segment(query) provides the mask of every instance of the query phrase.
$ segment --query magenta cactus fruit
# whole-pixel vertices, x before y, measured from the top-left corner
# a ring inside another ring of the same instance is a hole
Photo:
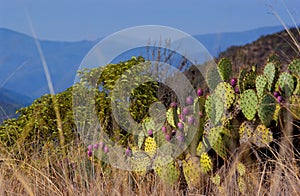
[[[237,85],[234,89],[235,93],[238,93],[236,94],[240,93],[238,86]]]
[[[105,146],[103,150],[106,155],[109,151],[109,150],[108,146]]]
[[[178,136],[176,137],[179,142],[183,142],[184,140],[184,136],[182,134],[178,134],[180,135],[176,135]]]
[[[147,132],[149,136],[152,136],[153,134],[153,130],[151,129],[150,128]]]
[[[177,124],[179,129],[181,130],[184,129],[184,124],[182,122],[178,122],[178,124]]]
[[[91,151],[93,150],[93,145],[88,145],[88,150]]]
[[[179,114],[179,119],[182,121],[186,120],[185,119],[185,115],[181,114]]]
[[[167,132],[167,129],[164,125],[162,128],[162,132],[165,133]]]
[[[277,91],[274,92],[274,97],[277,98],[278,98],[279,95],[280,97],[280,93]]]
[[[201,96],[203,96],[203,89],[199,88],[197,91],[197,95],[200,97]]]
[[[184,115],[188,115],[189,113],[189,108],[188,107],[184,107],[182,111],[183,116]]]
[[[230,81],[231,86],[234,87],[236,86],[237,82],[237,78],[232,78]]]
[[[193,116],[189,116],[187,122],[188,120],[188,124],[193,125],[195,122],[195,118]]]
[[[278,96],[277,99],[278,102],[281,103],[284,101],[282,96]]]
[[[88,157],[91,157],[92,155],[92,151],[88,150],[87,153]]]
[[[171,140],[171,136],[168,134],[166,134],[165,137],[166,140],[169,141]]]
[[[175,102],[171,102],[170,106],[174,108],[177,107],[177,103]]]
[[[99,145],[100,144],[94,144],[93,147],[94,149],[98,149]]]
[[[189,96],[186,98],[186,104],[191,105],[195,102],[194,101],[193,97]]]

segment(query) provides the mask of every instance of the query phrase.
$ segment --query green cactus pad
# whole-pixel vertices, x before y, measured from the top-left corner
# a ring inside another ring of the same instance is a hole
[[[200,141],[197,147],[196,152],[197,156],[199,156],[203,153],[204,153],[206,149],[205,146],[202,141]]]
[[[218,62],[217,69],[218,67],[218,72],[221,77],[222,80],[224,81],[228,81],[231,75],[232,69],[232,65],[230,61],[231,60],[225,59],[227,58],[223,58]]]
[[[240,99],[240,106],[244,115],[248,120],[252,120],[255,117],[257,105],[258,103],[258,99],[254,90],[250,89],[241,94]]]
[[[178,123],[175,121],[178,121],[177,116],[177,110],[174,108],[170,107],[167,111],[166,114],[166,118],[168,123],[174,128],[178,127],[177,126],[176,124]]]
[[[288,97],[292,95],[293,92],[295,87],[294,85],[294,81],[293,76],[288,73],[284,72],[280,74],[277,84],[278,87],[279,85],[284,95]]]
[[[253,139],[252,140],[255,145],[259,147],[263,147],[267,145],[273,140],[273,136],[271,130],[264,125],[258,125],[255,130],[253,135]]]
[[[230,130],[222,126],[216,126],[218,127],[213,127],[209,132],[206,137],[207,138],[206,142],[204,139],[204,143],[208,149],[210,146],[218,155],[224,159],[225,159],[227,154],[226,151],[225,141],[224,136],[230,136]]]
[[[300,78],[300,59],[296,59],[294,60],[289,64],[288,69],[289,70],[293,73],[292,74],[299,78]]]
[[[264,69],[264,74],[267,79],[268,83],[268,90],[271,91],[274,84],[274,80],[276,71],[274,63],[271,62],[267,63],[267,64]]]
[[[264,94],[266,91],[268,86],[268,82],[267,78],[263,75],[261,75],[257,77],[256,80],[255,85],[256,83],[256,87],[258,98],[261,98]]]
[[[235,94],[234,90],[231,85],[225,82],[221,82],[216,88],[214,92],[214,93],[222,99],[225,104],[225,108],[228,109],[229,109],[234,102],[235,100]]]
[[[178,163],[173,160],[169,160],[172,158],[170,157],[158,157],[158,158],[154,160],[154,169],[156,173],[163,182],[168,184],[171,185],[176,185],[179,179],[180,175],[180,171]]]
[[[224,110],[224,105],[221,98],[218,96],[214,94],[211,94],[207,99],[205,103],[205,111],[209,118],[210,118],[213,125],[217,125],[221,118],[223,114]]]
[[[240,162],[238,162],[237,165],[237,171],[240,176],[244,176],[244,175],[246,172],[246,168],[244,164]]]
[[[203,152],[200,156],[200,166],[201,170],[203,173],[207,173],[212,170],[212,166],[213,164],[211,159],[207,153],[208,152]]]
[[[239,130],[239,134],[240,140],[239,138],[239,143],[242,144],[247,142],[250,141],[251,138],[254,132],[254,126],[253,122],[249,121],[245,121],[240,125]]]
[[[295,119],[300,120],[300,96],[296,95],[294,95],[290,97],[290,108]]]
[[[215,67],[211,67],[207,70],[206,75],[206,81],[210,91],[213,91],[220,82],[222,81],[217,68]]]
[[[141,175],[145,175],[148,169],[150,169],[151,164],[151,160],[148,154],[142,151],[137,151],[133,149],[132,150],[132,155],[130,159],[131,167],[132,170],[139,173]]]
[[[145,139],[144,146],[144,150],[150,157],[154,157],[154,156],[156,153],[157,149],[157,145],[155,139],[152,137],[148,137]]]
[[[273,118],[276,107],[276,103],[274,97],[268,94],[267,93],[261,100],[258,106],[258,115],[261,121],[265,126],[269,126],[269,125]]]
[[[243,84],[242,82],[243,87],[243,91],[249,89],[253,89],[255,88],[256,72],[255,70],[251,70],[250,72],[246,73],[245,77],[243,79]]]
[[[189,188],[191,189],[194,188],[199,188],[201,180],[201,176],[202,170],[201,170],[199,157],[192,156],[194,157],[190,157],[186,160],[184,160],[182,161],[183,171],[184,175]]]

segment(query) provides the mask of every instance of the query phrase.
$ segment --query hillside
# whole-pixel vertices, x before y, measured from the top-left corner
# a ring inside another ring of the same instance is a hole
[[[294,42],[289,35],[287,31],[283,30],[283,31],[273,34],[260,37],[259,39],[251,43],[241,46],[233,46],[229,48],[225,51],[220,53],[218,60],[219,59],[224,57],[230,59],[237,68],[244,65],[256,65],[260,67],[265,63],[269,55],[273,54],[277,54],[283,64],[287,65],[292,59],[296,58],[300,58],[300,52],[297,48]],[[300,34],[298,29],[294,28],[290,29],[290,31],[295,37],[299,44],[300,42]]]

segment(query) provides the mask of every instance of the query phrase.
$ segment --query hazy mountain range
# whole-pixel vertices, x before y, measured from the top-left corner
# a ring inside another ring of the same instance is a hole
[[[6,112],[10,113],[16,109],[30,103],[34,99],[39,97],[44,94],[49,92],[46,79],[40,58],[33,38],[27,35],[3,28],[0,28],[0,105],[5,111],[0,111],[0,122],[2,117]],[[53,83],[56,92],[61,92],[72,85],[78,68],[83,58],[88,52],[100,39],[93,41],[63,42],[61,41],[49,41],[39,40],[49,68]],[[280,26],[254,29],[250,31],[226,33],[195,35],[194,37],[202,43],[214,57],[218,56],[220,52],[224,51],[231,46],[243,45],[251,42],[264,35],[275,33],[284,28]]]

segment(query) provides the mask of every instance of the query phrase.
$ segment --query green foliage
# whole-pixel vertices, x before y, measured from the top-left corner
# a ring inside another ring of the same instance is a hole
[[[263,75],[258,75],[260,76],[257,76],[256,80],[255,84],[256,82],[256,87],[258,98],[260,98],[265,94],[267,90],[268,82],[267,78]]]
[[[223,81],[228,81],[231,75],[232,70],[232,66],[231,62],[227,59],[226,58],[222,58],[218,63],[217,68],[218,68],[218,72],[220,76]]]
[[[268,90],[271,91],[273,87],[274,83],[275,73],[276,72],[275,65],[273,63],[269,62],[265,67],[264,70],[264,74],[267,79],[268,83]]]
[[[222,99],[223,103],[225,104],[225,108],[228,109],[231,107],[235,100],[235,94],[234,90],[231,85],[225,82],[220,82],[222,83],[219,83],[214,92],[218,97]]]
[[[261,100],[258,106],[258,115],[261,121],[265,126],[269,126],[270,122],[273,120],[273,116],[276,108],[276,103],[272,95],[266,94]]]
[[[257,105],[258,103],[258,99],[254,90],[250,89],[248,90],[246,90],[242,95],[241,93],[240,102],[241,108],[243,113],[248,120],[252,120],[255,117]]]
[[[211,120],[211,122],[215,125],[217,125],[221,118],[223,114],[224,110],[224,105],[222,99],[218,96],[214,94],[211,94],[207,99],[205,103],[205,111],[207,115]]]

